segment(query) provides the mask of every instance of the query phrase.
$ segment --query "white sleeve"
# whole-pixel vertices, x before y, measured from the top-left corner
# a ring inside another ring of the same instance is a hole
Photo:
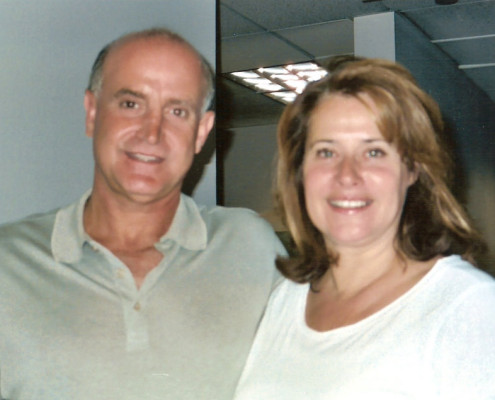
[[[433,370],[436,376],[434,380],[440,383],[440,399],[475,399],[479,400],[488,399],[495,399],[495,284],[491,282],[487,282],[472,287],[456,300],[440,326],[435,344],[433,363]]]

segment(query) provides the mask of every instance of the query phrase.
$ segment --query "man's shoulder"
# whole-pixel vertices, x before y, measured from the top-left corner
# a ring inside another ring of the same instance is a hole
[[[214,206],[212,207],[200,207],[200,213],[209,228],[217,228],[241,230],[245,231],[254,230],[265,232],[270,235],[274,234],[273,229],[269,223],[256,212],[247,208],[235,207]]]
[[[257,220],[262,217],[254,211],[250,209],[241,207],[229,207],[217,205],[215,206],[202,206],[198,206],[200,211],[203,216],[207,215],[214,218],[221,219],[223,218],[228,219],[236,219]]]
[[[222,240],[234,247],[236,242],[242,247],[253,250],[274,252],[282,255],[286,254],[286,251],[272,227],[267,220],[254,211],[246,208],[217,206],[210,207],[200,206],[199,210],[207,228],[209,240],[209,242]]]
[[[0,246],[23,237],[27,238],[34,236],[40,238],[51,235],[52,232],[56,214],[59,209],[55,209],[48,212],[33,214],[12,222],[8,222],[0,225]]]

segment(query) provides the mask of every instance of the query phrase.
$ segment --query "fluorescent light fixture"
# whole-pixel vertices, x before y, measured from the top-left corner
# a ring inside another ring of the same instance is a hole
[[[301,93],[309,82],[316,81],[327,75],[327,71],[312,61],[303,63],[260,68],[252,70],[228,73],[226,76],[235,81],[255,91],[285,104],[291,103],[296,98],[297,94]]]

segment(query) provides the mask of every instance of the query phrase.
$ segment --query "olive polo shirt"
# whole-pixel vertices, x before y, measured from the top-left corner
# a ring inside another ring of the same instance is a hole
[[[230,399],[243,366],[270,293],[278,277],[274,267],[276,254],[284,254],[284,249],[267,223],[251,211],[240,209],[198,207],[192,199],[183,195],[169,231],[155,245],[164,256],[160,264],[148,274],[139,291],[128,268],[107,249],[90,238],[84,231],[82,217],[88,192],[78,202],[57,211],[34,216],[0,227],[0,399],[70,400],[87,399],[111,400],[182,399]]]

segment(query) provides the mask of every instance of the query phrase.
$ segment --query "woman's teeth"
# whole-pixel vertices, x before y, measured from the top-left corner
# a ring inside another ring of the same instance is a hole
[[[335,200],[330,202],[331,205],[336,207],[343,208],[350,208],[348,209],[355,208],[359,208],[364,207],[369,204],[367,201],[359,200]]]

